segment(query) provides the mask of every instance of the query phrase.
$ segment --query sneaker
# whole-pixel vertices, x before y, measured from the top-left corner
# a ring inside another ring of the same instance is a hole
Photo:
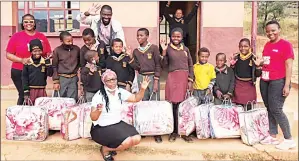
[[[296,144],[294,140],[289,140],[283,139],[285,140],[278,145],[276,145],[276,148],[282,150],[288,150],[296,147]]]
[[[279,143],[278,139],[276,138],[274,138],[270,136],[267,137],[263,140],[259,142],[263,145],[278,145]]]

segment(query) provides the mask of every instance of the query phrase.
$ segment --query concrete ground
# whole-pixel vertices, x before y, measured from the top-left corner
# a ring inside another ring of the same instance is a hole
[[[155,143],[152,137],[147,137],[137,146],[120,153],[114,158],[117,160],[195,160],[281,160],[298,160],[298,148],[287,151],[276,150],[274,146],[263,146],[259,144],[252,146],[248,146],[242,143],[240,139],[215,139],[199,140],[194,138],[194,143],[186,143],[181,139],[179,139],[173,143],[168,142],[167,136],[163,136],[164,142],[160,144]],[[1,90],[1,160],[103,160],[100,154],[99,146],[87,139],[80,139],[72,141],[64,141],[58,133],[47,138],[47,140],[43,142],[13,141],[9,141],[5,139],[5,110],[6,108],[15,104],[17,98],[17,94],[16,90]],[[298,140],[298,88],[292,88],[291,95],[287,98],[284,109],[287,114],[291,124],[292,130],[292,134],[297,142]],[[161,94],[161,99],[164,99],[164,92],[162,89]],[[280,139],[283,139],[281,133],[280,131]],[[47,91],[50,96],[52,91]],[[259,101],[261,100],[259,95]]]

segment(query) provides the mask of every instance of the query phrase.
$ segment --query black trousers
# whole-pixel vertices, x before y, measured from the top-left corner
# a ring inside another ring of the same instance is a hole
[[[18,98],[17,105],[22,105],[24,101],[24,93],[22,81],[22,70],[13,69],[12,67],[11,72],[11,78],[18,92]]]

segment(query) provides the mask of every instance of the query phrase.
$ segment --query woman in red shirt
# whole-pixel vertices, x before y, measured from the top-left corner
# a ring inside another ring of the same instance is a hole
[[[6,51],[6,56],[8,60],[12,61],[11,76],[11,78],[18,91],[19,98],[17,103],[18,105],[22,105],[24,100],[24,94],[22,82],[22,75],[23,65],[26,64],[30,63],[30,58],[31,54],[29,50],[29,42],[34,39],[38,39],[42,41],[43,49],[43,55],[41,56],[45,57],[51,53],[51,48],[48,40],[47,39],[43,34],[36,31],[36,25],[35,21],[34,16],[30,14],[27,14],[22,17],[22,21],[21,25],[22,31],[15,33],[10,39],[7,46]]]
[[[266,24],[266,34],[270,41],[266,43],[264,47],[263,54],[263,63],[262,74],[260,84],[260,89],[263,100],[268,112],[269,125],[269,129],[270,135],[261,142],[261,144],[269,144],[276,145],[276,148],[283,150],[288,150],[288,149],[296,147],[296,144],[292,138],[291,134],[290,125],[287,117],[283,111],[283,107],[286,97],[289,95],[291,84],[292,66],[294,57],[293,48],[290,42],[279,37],[280,31],[280,24],[276,21],[271,21]],[[283,132],[284,137],[284,141],[280,143],[276,137],[278,133],[278,124]]]

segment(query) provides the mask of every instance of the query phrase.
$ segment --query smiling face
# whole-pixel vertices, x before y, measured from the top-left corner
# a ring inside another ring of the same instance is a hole
[[[109,75],[105,77],[104,82],[105,80],[105,85],[110,89],[112,90],[116,88],[117,86],[117,77],[114,75]]]
[[[95,44],[96,41],[95,38],[90,35],[86,35],[82,36],[84,43],[86,46],[90,46],[94,44]]]
[[[221,68],[225,65],[226,61],[226,56],[223,54],[219,55],[216,57],[216,66],[219,68]]]
[[[244,54],[242,55],[247,55],[250,51],[250,46],[248,42],[246,41],[241,41],[239,44],[239,49],[240,53]]]
[[[35,59],[39,59],[41,56],[43,51],[41,49],[37,48],[35,49],[33,49],[31,53],[32,53],[32,54]]]
[[[112,51],[113,49],[114,53],[119,54],[121,54],[123,49],[123,43],[121,42],[113,42]]]
[[[26,16],[25,18],[24,16],[23,23],[24,30],[30,31],[34,30],[35,22],[34,18],[31,16]]]
[[[112,16],[112,11],[108,9],[104,8],[104,10],[103,8],[100,14],[101,15],[101,19],[104,25],[108,25],[110,23]]]
[[[269,38],[271,42],[275,42],[279,39],[280,29],[278,25],[276,24],[270,24],[266,26],[266,29],[265,27],[267,37]]]
[[[210,56],[209,52],[200,52],[198,57],[200,62],[204,64],[208,62],[209,54]]]
[[[183,38],[181,33],[177,31],[176,31],[172,33],[171,38],[172,41],[174,45],[179,45],[181,43],[182,39]]]
[[[137,40],[139,44],[143,44],[147,41],[148,37],[148,35],[146,35],[145,31],[138,31],[137,34]]]
[[[181,9],[177,9],[175,13],[175,18],[179,19],[183,17],[183,13]]]

